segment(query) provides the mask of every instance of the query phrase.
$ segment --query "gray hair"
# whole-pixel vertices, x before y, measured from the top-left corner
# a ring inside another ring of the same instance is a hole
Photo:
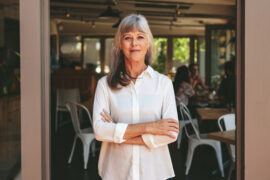
[[[127,75],[125,67],[124,55],[121,49],[121,39],[123,34],[130,31],[135,30],[137,30],[143,32],[147,35],[148,43],[148,48],[147,52],[145,56],[145,64],[147,65],[151,65],[154,50],[153,45],[153,36],[149,27],[148,23],[146,19],[143,15],[131,14],[127,16],[121,21],[121,22],[115,35],[114,44],[112,55],[112,60],[110,64],[110,69],[111,71],[107,79],[109,86],[113,89],[117,89],[118,84],[123,85],[121,86],[126,86],[130,83],[130,79],[125,75]]]

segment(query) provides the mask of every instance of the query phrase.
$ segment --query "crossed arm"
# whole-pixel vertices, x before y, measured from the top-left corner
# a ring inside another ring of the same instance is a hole
[[[167,136],[173,139],[176,137],[169,132],[172,132],[179,133],[179,126],[178,121],[177,121],[173,119],[162,119],[155,122],[151,122],[134,124],[128,124],[128,125],[124,134],[123,139],[125,139],[126,140],[122,143],[128,144],[141,145],[145,145],[145,143],[143,140],[142,135],[145,134],[160,135]],[[104,122],[113,123],[113,121],[108,112],[104,109],[103,108],[103,112],[100,113]]]

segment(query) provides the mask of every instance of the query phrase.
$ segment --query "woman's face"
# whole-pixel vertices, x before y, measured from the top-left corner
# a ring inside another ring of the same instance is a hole
[[[126,33],[125,32],[121,38],[121,49],[123,52],[126,60],[131,61],[139,62],[140,61],[144,62],[145,56],[147,52],[149,44],[148,41],[147,35],[143,32],[141,32],[137,30],[133,30]]]
[[[191,72],[193,76],[197,76],[199,74],[198,67],[196,64],[194,67],[193,65]]]

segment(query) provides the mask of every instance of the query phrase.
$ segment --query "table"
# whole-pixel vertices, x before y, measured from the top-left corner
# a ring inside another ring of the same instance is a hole
[[[198,108],[196,109],[199,116],[199,119],[202,120],[217,120],[220,116],[231,113],[227,108]]]
[[[208,138],[216,140],[223,142],[227,144],[233,144],[234,146],[235,142],[235,130],[231,130],[233,131],[224,131],[214,132],[208,133]]]
[[[214,132],[208,133],[208,138],[212,139],[217,140],[219,141],[227,144],[227,148],[230,148],[230,144],[233,145],[235,145],[235,130],[231,130],[233,131],[224,131]],[[224,166],[227,166],[228,165],[228,161],[224,163]],[[216,169],[213,173],[217,172],[217,171]],[[233,167],[232,164],[231,167]],[[230,149],[229,151],[231,152]],[[232,158],[232,155],[231,156]],[[230,175],[229,176],[230,178]]]

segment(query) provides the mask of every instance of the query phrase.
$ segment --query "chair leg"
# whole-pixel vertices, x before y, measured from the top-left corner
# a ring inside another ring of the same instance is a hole
[[[230,180],[231,179],[231,175],[235,165],[235,162],[232,162],[229,170],[228,178],[226,179]]]
[[[87,165],[89,156],[90,143],[83,142],[83,146],[84,160],[84,169],[87,169]]]
[[[224,171],[222,157],[222,155],[221,146],[219,142],[218,145],[217,144],[214,148],[216,152],[216,156],[218,161],[219,168],[221,172],[222,177],[224,177]]]
[[[188,151],[186,162],[186,170],[185,174],[188,175],[188,174],[191,164],[194,152],[195,147],[191,146],[191,145],[189,142]]]
[[[180,131],[178,136],[177,143],[177,149],[181,148],[180,147],[181,140]]]
[[[183,126],[184,122],[179,121],[179,132],[177,140],[177,149],[181,148],[180,147],[181,141],[182,140]]]
[[[78,137],[76,136],[78,135],[75,135],[72,148],[70,156],[68,162],[70,164],[72,160],[73,155],[76,144],[76,141]]]
[[[91,150],[93,154],[93,157],[95,157],[95,151],[96,147],[95,149],[96,142],[94,138],[91,143]]]

